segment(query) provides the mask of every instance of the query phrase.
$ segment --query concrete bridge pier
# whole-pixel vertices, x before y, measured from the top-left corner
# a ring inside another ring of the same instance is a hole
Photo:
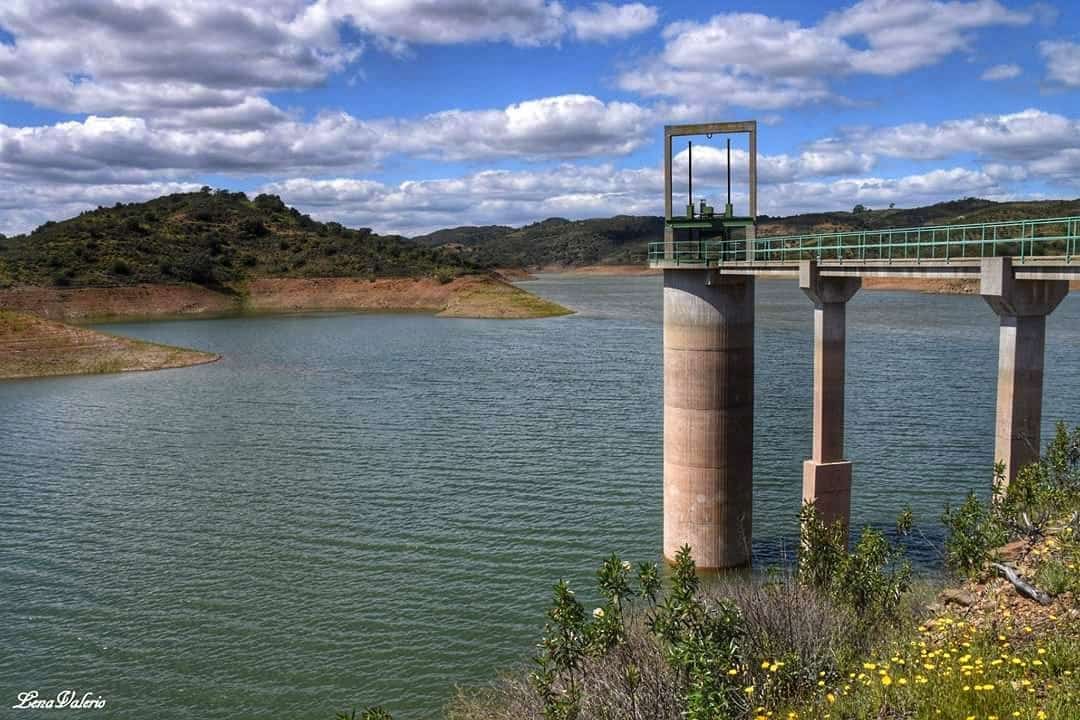
[[[800,287],[814,304],[815,333],[814,348],[813,437],[811,458],[803,463],[803,503],[813,502],[820,518],[830,524],[838,520],[847,528],[849,522],[852,475],[852,463],[844,459],[846,304],[861,287],[861,279],[856,277],[821,277],[816,261],[801,261],[800,266]]]
[[[994,489],[996,493],[1003,493],[1021,467],[1038,460],[1041,449],[1040,435],[1043,387],[1046,318],[1069,293],[1068,280],[1017,280],[1014,275],[1011,257],[983,258],[981,266],[980,293],[1000,318],[999,351],[995,445],[995,460],[1005,464],[1004,482]]]
[[[754,277],[698,270],[664,270],[664,556],[671,561],[682,544],[690,545],[698,568],[732,568],[751,564],[753,437],[754,347]]]

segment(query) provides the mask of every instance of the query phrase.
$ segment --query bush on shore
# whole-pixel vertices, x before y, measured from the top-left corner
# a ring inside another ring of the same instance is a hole
[[[1021,537],[1039,563],[1032,575],[1040,590],[1061,598],[1040,621],[1041,635],[1002,603],[986,617],[970,611],[963,618],[913,601],[912,573],[901,546],[874,529],[865,529],[849,552],[843,528],[822,523],[811,505],[802,511],[802,542],[795,572],[754,579],[731,577],[702,582],[687,547],[682,547],[664,580],[656,564],[631,565],[612,554],[596,572],[600,605],[589,611],[565,582],[555,584],[544,635],[531,668],[509,673],[485,688],[462,689],[446,708],[449,720],[687,720],[824,718],[841,720],[932,718],[1058,720],[1074,716],[1080,696],[1080,433],[1059,425],[1043,459],[1025,469],[1002,495],[986,503],[971,495],[958,509],[946,509],[945,563],[961,577],[986,578],[999,545]],[[911,531],[912,518],[906,510],[896,523],[900,535]]]

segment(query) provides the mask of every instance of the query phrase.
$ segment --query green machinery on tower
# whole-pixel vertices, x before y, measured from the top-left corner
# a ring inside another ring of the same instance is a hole
[[[751,260],[756,221],[757,191],[756,156],[756,121],[732,122],[665,126],[665,255],[671,259],[696,257],[697,261],[720,260]],[[675,215],[673,211],[672,166],[672,140],[677,137],[704,135],[709,138],[716,134],[744,134],[749,134],[749,215],[735,215],[731,199],[731,143],[727,140],[727,200],[722,213],[717,213],[702,197],[695,205],[693,193],[693,142],[688,143],[688,196],[684,215]],[[723,253],[723,257],[710,257],[716,253]],[[726,242],[716,243],[718,239]]]

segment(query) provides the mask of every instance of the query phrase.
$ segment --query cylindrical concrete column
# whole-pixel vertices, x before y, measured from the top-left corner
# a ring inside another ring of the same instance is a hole
[[[671,560],[682,545],[690,545],[698,568],[725,568],[749,565],[751,557],[752,515],[754,335],[754,277],[732,276],[704,270],[666,270],[664,274],[664,556]]]

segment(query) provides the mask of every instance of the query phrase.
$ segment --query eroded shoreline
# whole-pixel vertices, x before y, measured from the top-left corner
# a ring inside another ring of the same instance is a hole
[[[144,371],[185,367],[215,362],[221,358],[218,354],[122,337],[42,318],[28,313],[0,310],[0,380],[38,377]]]
[[[70,323],[224,316],[231,315],[320,311],[404,311],[432,313],[443,317],[525,319],[566,315],[572,311],[502,280],[488,276],[464,276],[445,283],[432,279],[391,278],[372,280],[349,278],[267,278],[255,280],[227,290],[217,290],[195,285],[141,285],[95,288],[70,288],[26,286],[0,290],[0,308],[34,314],[44,318]]]

